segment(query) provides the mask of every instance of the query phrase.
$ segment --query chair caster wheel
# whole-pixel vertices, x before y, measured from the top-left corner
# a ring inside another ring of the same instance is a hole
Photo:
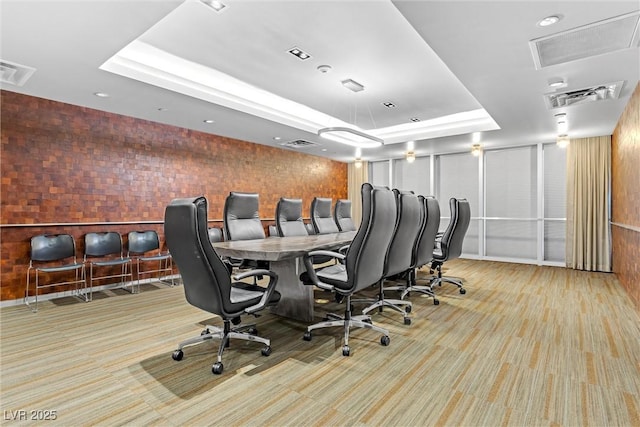
[[[175,350],[172,354],[172,359],[176,361],[181,361],[184,355],[184,354],[182,350]]]
[[[365,323],[372,324],[372,322],[371,318],[368,318],[361,320]]]
[[[213,364],[212,369],[212,373],[218,375],[222,373],[223,371],[223,365],[221,362],[217,362]]]
[[[205,330],[201,331],[200,335],[202,336],[206,335],[210,333],[209,329],[203,329]]]
[[[262,348],[261,353],[265,357],[270,355],[272,350],[270,346],[264,346],[266,347]]]
[[[411,323],[411,318],[407,317],[405,317],[404,320],[404,324],[406,325],[410,325]]]
[[[345,345],[342,349],[342,355],[348,357],[350,354],[350,350],[349,346]]]
[[[305,332],[303,336],[303,340],[307,341],[311,341],[312,337],[312,336],[311,332],[307,332],[309,331]]]
[[[412,309],[412,306],[411,305],[407,305],[405,308],[405,312],[407,313],[411,313]]]
[[[462,294],[466,294],[466,290],[464,288],[460,288],[459,293]]]
[[[231,321],[232,324],[237,326],[238,325],[241,323],[241,319],[239,315],[238,317],[232,318]]]
[[[382,336],[380,341],[383,346],[388,346],[390,342],[390,340],[389,336],[385,336],[387,335],[383,336]]]
[[[258,331],[256,327],[252,327],[248,329],[248,333],[251,335],[257,335],[258,333]]]
[[[439,303],[440,303],[438,299],[434,299],[433,304],[435,305],[439,305]]]

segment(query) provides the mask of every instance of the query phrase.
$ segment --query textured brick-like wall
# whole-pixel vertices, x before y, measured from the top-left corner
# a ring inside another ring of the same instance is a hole
[[[636,230],[640,227],[640,85],[637,86],[618,123],[612,137],[612,222],[636,228],[635,230],[612,225],[613,270],[635,303],[640,311],[640,232]]]
[[[277,201],[281,196],[302,198],[305,206],[309,206],[314,196],[347,198],[347,164],[323,158],[160,124],[1,90],[1,224],[27,224],[162,221],[165,207],[173,198],[204,195],[209,199],[209,219],[222,219],[224,200],[230,191],[258,192],[260,196],[260,216],[266,219],[273,218]],[[162,229],[161,224],[99,226],[1,227],[1,300],[23,297],[29,254],[29,238],[43,232],[51,233],[68,232],[76,237],[81,252],[80,241],[87,231],[114,229],[124,234],[133,229]]]

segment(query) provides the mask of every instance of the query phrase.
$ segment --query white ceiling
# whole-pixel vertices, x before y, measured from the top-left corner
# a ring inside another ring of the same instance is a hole
[[[416,155],[469,150],[472,143],[471,131],[481,130],[480,139],[485,148],[554,141],[557,133],[554,114],[567,113],[571,138],[611,134],[640,77],[640,49],[635,41],[632,47],[536,70],[529,41],[640,10],[639,1],[390,1],[386,0],[322,1],[222,0],[227,6],[219,14],[199,1],[61,1],[1,0],[1,59],[37,69],[23,87],[2,83],[2,89],[268,145],[300,139],[317,143],[299,151],[343,161],[353,160],[355,148],[317,137],[317,128],[347,122],[385,139],[385,146],[361,150],[365,160],[401,157],[408,148],[402,137],[384,137],[385,130],[401,127],[414,134]],[[554,91],[547,84],[559,76],[568,83],[563,92],[620,81],[624,83],[618,99],[581,104],[550,110],[543,95]],[[219,74],[255,89],[268,100],[267,109],[211,87]],[[468,122],[456,130],[449,126],[425,127],[473,111],[488,115],[488,120]],[[139,71],[149,69],[140,46],[167,54],[167,66],[146,74]],[[296,112],[318,113],[321,119],[300,121],[270,108],[282,101],[294,106]],[[135,61],[135,71],[122,72],[102,65],[128,52]],[[174,68],[190,63],[198,65],[202,80],[187,79],[188,69]],[[350,78],[362,84],[366,90],[354,94],[339,83]],[[542,28],[535,24],[547,15],[562,15],[560,23]],[[312,55],[303,62],[287,52],[294,45]],[[330,73],[318,72],[319,65],[331,65]],[[95,97],[94,92],[108,92],[108,98]],[[392,102],[396,108],[383,107],[382,102]]]

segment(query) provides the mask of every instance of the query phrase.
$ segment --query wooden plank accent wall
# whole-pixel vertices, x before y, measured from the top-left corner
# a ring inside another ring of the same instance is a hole
[[[1,300],[23,298],[26,270],[28,265],[30,237],[37,234],[66,232],[75,236],[81,256],[83,235],[90,231],[115,230],[123,234],[135,229],[155,229],[162,234],[162,224],[101,225],[82,225],[86,223],[163,221],[165,207],[173,198],[204,195],[209,199],[209,219],[222,219],[224,200],[230,191],[258,192],[260,196],[260,214],[262,218],[273,218],[277,201],[281,196],[302,198],[305,206],[309,206],[313,196],[347,198],[347,164],[301,153],[232,139],[1,90],[1,227]],[[77,223],[81,225],[8,227],[17,224],[46,224],[50,223]]]
[[[613,269],[618,278],[634,301],[636,308],[640,309],[640,231],[640,165],[640,83],[636,88],[615,129],[612,138],[612,223],[612,253]],[[625,228],[615,224],[622,224],[632,228]]]

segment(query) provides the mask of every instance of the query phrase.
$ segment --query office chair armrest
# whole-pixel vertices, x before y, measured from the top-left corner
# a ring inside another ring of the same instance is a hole
[[[241,280],[248,277],[260,276],[264,275],[269,276],[273,279],[278,277],[276,273],[272,271],[264,269],[253,269],[255,270],[251,270],[239,273],[233,276],[234,281],[235,280]]]
[[[344,255],[346,255],[346,253],[348,250],[350,246],[350,244],[342,246],[338,250],[338,252]]]
[[[245,309],[245,313],[249,314],[253,314],[253,313],[263,309],[269,302],[275,289],[276,285],[278,281],[278,275],[274,272],[269,270],[263,269],[250,270],[251,271],[239,274],[233,277],[234,279],[239,280],[243,278],[259,275],[269,276],[269,282],[259,302],[256,304]]]
[[[313,251],[304,255],[303,260],[308,276],[310,280],[313,285],[325,290],[334,291],[335,289],[333,285],[330,285],[320,281],[320,280],[317,276],[315,269],[313,265],[312,257],[315,255],[327,255],[335,257],[337,254],[337,258],[345,258],[340,254],[329,251],[321,251]]]
[[[337,252],[324,250],[318,250],[310,252],[305,256],[309,255],[308,256],[310,257],[318,255],[319,256],[329,256],[336,259],[343,260],[346,256],[345,254]]]

